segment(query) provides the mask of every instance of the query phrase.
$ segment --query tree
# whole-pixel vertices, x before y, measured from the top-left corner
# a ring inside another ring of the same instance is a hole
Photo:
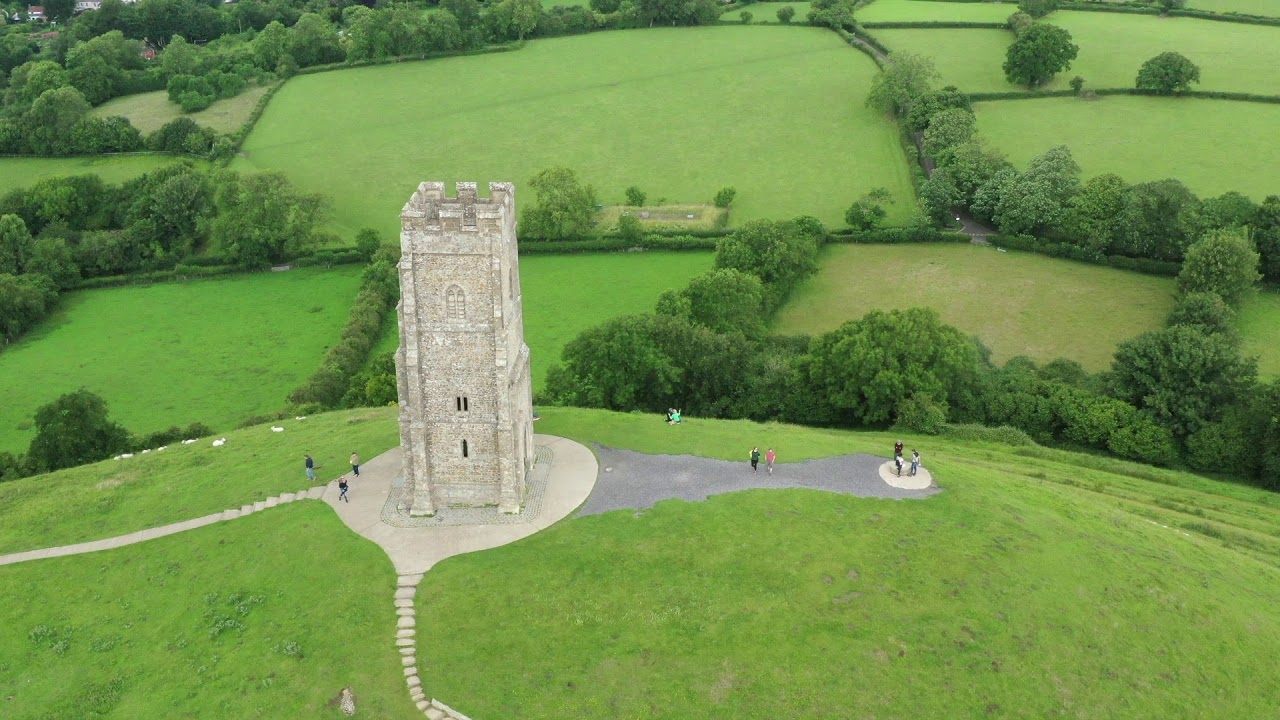
[[[76,123],[89,113],[91,107],[79,90],[71,87],[63,87],[55,90],[49,90],[37,98],[23,118],[25,138],[34,153],[43,155],[66,154],[72,152],[71,132]]]
[[[1033,234],[1061,225],[1067,204],[1080,190],[1078,176],[1080,169],[1066,146],[1058,146],[1031,160],[1026,171],[1020,175],[1005,189],[996,206],[993,218],[1002,232],[1010,234]]]
[[[1235,307],[1261,277],[1257,270],[1259,263],[1259,256],[1244,233],[1238,230],[1219,230],[1208,234],[1188,248],[1178,280],[1179,291],[1183,293],[1212,292],[1220,296],[1228,304]]]
[[[0,215],[0,274],[6,274],[15,275],[21,272],[29,255],[33,240],[26,224],[20,216],[12,214]]]
[[[1224,333],[1231,337],[1239,337],[1235,328],[1235,312],[1218,294],[1211,292],[1192,292],[1180,294],[1166,322],[1167,326],[1182,325],[1193,326],[1207,334]]]
[[[855,23],[854,13],[856,5],[854,0],[814,0],[810,5],[810,9],[807,14],[810,24],[824,26],[836,29],[848,29],[854,27]]]
[[[628,206],[639,207],[644,206],[648,196],[638,187],[633,185],[627,188],[625,192]]]
[[[574,405],[619,410],[645,409],[658,410],[653,404],[656,398],[669,396],[679,379],[679,375],[670,358],[658,349],[652,337],[653,315],[634,315],[617,318],[585,331],[565,346],[561,356],[563,366],[553,366],[548,370],[547,393],[559,401]]]
[[[204,65],[204,48],[187,42],[181,35],[175,35],[159,55],[156,61],[162,76],[168,78],[178,75],[200,75]]]
[[[1186,6],[1186,0],[1158,0],[1158,3],[1166,12],[1173,9],[1180,9]]]
[[[952,148],[972,140],[976,134],[976,119],[971,110],[953,108],[938,112],[932,116],[923,137],[923,148],[926,154],[936,159],[939,164],[947,164]]]
[[[945,169],[961,197],[955,204],[967,206],[971,204],[978,189],[1000,170],[1012,168],[1009,162],[999,150],[987,146],[980,137],[975,140],[956,146],[949,152]]]
[[[666,314],[684,314],[692,321],[719,333],[741,333],[749,337],[759,336],[764,331],[764,288],[759,278],[734,269],[713,269],[692,279],[686,287],[678,293],[683,299],[667,303],[667,308],[678,308],[680,312],[666,312]]]
[[[1185,249],[1196,235],[1194,221],[1200,204],[1198,198],[1176,178],[1133,185],[1130,190],[1130,200],[1115,247],[1117,253],[1129,256],[1171,261],[1181,261]]]
[[[1085,83],[1085,79],[1081,76],[1077,75],[1069,81],[1069,85],[1073,91],[1078,95],[1082,94]]]
[[[963,195],[953,178],[949,168],[939,168],[921,184],[919,191],[921,210],[927,220],[936,226],[942,226],[954,220],[952,208],[962,203]]]
[[[284,175],[278,172],[265,172],[249,175],[227,174],[222,177],[215,194],[217,217],[213,222],[212,237],[236,264],[246,267],[259,267],[282,260],[318,241],[316,230],[327,210],[327,201],[322,195],[298,193]]]
[[[1018,7],[1020,11],[1034,18],[1038,19],[1046,16],[1058,8],[1058,0],[1019,0]]]
[[[37,274],[12,275],[0,273],[0,338],[7,342],[11,342],[16,339],[26,330],[38,323],[56,304],[58,297],[57,287],[48,277]]]
[[[80,282],[80,273],[67,243],[61,237],[41,237],[34,241],[24,264],[24,271],[45,276],[52,280],[60,290],[70,289]]]
[[[1075,196],[1068,201],[1063,229],[1070,242],[1085,249],[1105,255],[1117,242],[1125,228],[1125,212],[1131,201],[1129,184],[1116,174],[1102,174],[1089,179]]]
[[[290,38],[288,29],[278,21],[273,21],[259,32],[250,43],[250,45],[257,60],[257,66],[265,70],[273,71],[282,59],[288,52]]]
[[[129,433],[121,426],[109,420],[107,404],[101,397],[85,389],[60,396],[57,400],[38,409],[34,419],[36,433],[31,442],[27,455],[28,461],[37,472],[45,472],[103,460],[126,449],[130,441]]]
[[[1144,90],[1148,90],[1163,94],[1171,94],[1184,92],[1190,89],[1191,83],[1200,83],[1200,68],[1180,53],[1170,51],[1162,53],[1146,61],[1140,69],[1136,78],[1136,88]]]
[[[1252,234],[1260,256],[1260,269],[1266,278],[1273,281],[1280,281],[1280,196],[1270,195],[1259,205],[1252,222]]]
[[[776,14],[777,19],[783,24],[790,24],[794,18],[795,12],[794,8],[789,5],[785,5],[777,11]]]
[[[309,12],[302,15],[288,32],[286,50],[302,67],[339,62],[344,59],[345,54],[340,45],[337,30],[333,24],[319,14]]]
[[[62,66],[52,61],[45,60],[29,62],[17,67],[10,73],[9,86],[5,98],[5,104],[21,106],[30,105],[45,92],[67,86],[69,82],[67,74]]]
[[[481,8],[480,3],[476,0],[442,0],[439,5],[450,12],[457,21],[463,40],[462,47],[468,48],[477,47],[483,44]]]
[[[629,214],[624,214],[619,217],[617,224],[618,235],[625,241],[631,243],[639,243],[643,240],[644,234],[644,228],[642,223],[636,216]]]
[[[1077,57],[1079,49],[1072,41],[1070,33],[1063,28],[1042,23],[1036,23],[1029,28],[1009,46],[1003,68],[1007,79],[1011,83],[1035,87],[1048,81],[1057,73],[1070,68],[1072,61]]]
[[[142,147],[141,133],[133,126],[127,118],[119,116],[103,117],[85,116],[72,129],[72,144],[75,152],[89,154],[136,151]]]
[[[1009,28],[1016,37],[1020,36],[1035,23],[1035,18],[1025,12],[1019,11],[1010,15],[1007,19],[1007,23]]]
[[[892,195],[886,188],[878,187],[873,189],[855,201],[845,213],[845,221],[851,227],[858,230],[871,230],[880,224],[886,216],[887,212],[883,205],[893,203]]]
[[[886,112],[903,113],[909,111],[913,101],[923,96],[929,91],[932,83],[941,78],[932,59],[926,56],[907,53],[895,53],[888,64],[874,78],[866,102],[869,107]]]
[[[34,53],[30,41],[18,33],[0,36],[0,76],[6,76],[15,68],[29,61]]]
[[[46,0],[43,4],[48,18],[61,22],[65,22],[71,18],[75,10],[75,0]]]
[[[743,225],[731,235],[720,239],[717,244],[715,262],[716,268],[733,269],[755,276],[764,283],[771,307],[789,293],[796,282],[816,269],[820,237],[813,234],[796,221],[753,220]]]
[[[1258,207],[1251,199],[1239,192],[1230,191],[1219,196],[1203,200],[1189,218],[1194,228],[1193,233],[1198,237],[1214,230],[1225,229],[1244,229],[1250,226],[1257,214]]]
[[[1232,339],[1219,334],[1207,334],[1192,326],[1176,325],[1143,334],[1120,345],[1114,357],[1111,376],[1114,394],[1137,407],[1149,411],[1159,423],[1182,439],[1220,417],[1225,409],[1240,399],[1252,384],[1256,373],[1255,361],[1241,356]]]
[[[833,405],[859,424],[872,424],[890,421],[902,401],[918,394],[937,403],[948,403],[950,398],[971,392],[977,382],[980,359],[974,342],[954,328],[943,324],[933,309],[912,308],[906,310],[874,311],[831,332],[815,338],[805,364],[809,380],[829,397]]]
[[[529,180],[529,185],[537,195],[537,203],[526,207],[522,215],[525,230],[532,236],[547,240],[579,239],[595,234],[595,217],[597,201],[593,187],[582,183],[573,171],[565,167],[554,167],[542,171]]]
[[[908,129],[912,132],[923,132],[929,126],[931,118],[937,113],[950,109],[972,110],[972,106],[969,97],[954,86],[949,85],[941,89],[928,91],[916,98],[912,104],[905,121]]]
[[[382,245],[381,237],[377,230],[368,227],[364,227],[359,230],[356,236],[356,246],[361,255],[368,260],[372,260],[375,254]]]
[[[750,24],[753,18],[753,14],[748,11],[744,11],[739,12],[739,18],[742,24]]]

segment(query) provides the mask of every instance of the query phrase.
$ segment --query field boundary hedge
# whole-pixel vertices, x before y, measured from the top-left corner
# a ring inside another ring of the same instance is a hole
[[[1100,96],[1117,96],[1121,95],[1159,97],[1174,99],[1187,98],[1223,100],[1269,104],[1280,104],[1280,96],[1222,91],[1191,90],[1170,94],[1145,89],[1131,88],[1103,88],[1085,91]],[[1077,96],[1076,91],[1069,89],[1059,90],[1031,90],[969,93],[967,95],[971,102],[985,102],[1009,100],[1021,100]]]
[[[1059,259],[1066,259],[1158,276],[1177,276],[1181,269],[1181,263],[1115,255],[1110,256],[1090,251],[1071,244],[1038,239],[1026,236],[992,235],[986,238],[988,243],[998,248],[1040,254]]]
[[[140,272],[123,275],[105,276],[83,279],[70,290],[91,289],[151,284],[164,282],[198,280],[227,275],[264,273],[270,269],[252,269],[226,262],[223,257],[213,256],[202,258],[189,258],[178,264],[171,270]],[[291,258],[286,264],[291,268],[339,265],[364,263],[367,259],[354,248],[340,248],[329,250],[320,250]]]
[[[1158,16],[1183,17],[1213,21],[1272,26],[1280,26],[1280,17],[1259,16],[1241,13],[1218,13],[1190,8],[1185,8],[1165,10],[1142,4],[1107,2],[1103,3],[1068,2],[1060,3],[1058,10],[1151,15]],[[960,0],[938,0],[955,2]]]
[[[870,29],[986,29],[1009,30],[1008,22],[955,21],[881,21],[860,23],[860,27]],[[1016,12],[1016,5],[1013,11]]]

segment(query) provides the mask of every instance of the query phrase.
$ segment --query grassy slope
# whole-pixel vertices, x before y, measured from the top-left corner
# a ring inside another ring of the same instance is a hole
[[[923,0],[876,0],[870,4],[857,10],[856,17],[860,23],[875,22],[954,21],[963,22],[1004,22],[1017,9],[1015,3],[965,2],[939,2]]]
[[[102,395],[110,403],[112,417],[137,433],[200,421],[221,429],[253,414],[279,410],[290,391],[318,366],[325,350],[335,341],[358,287],[360,267],[349,266],[331,270],[305,269],[284,273],[242,275],[203,281],[80,291],[67,295],[56,314],[0,355],[0,450],[24,450],[33,433],[18,426],[30,422],[37,408],[64,393],[84,386]]]
[[[249,88],[237,96],[216,101],[207,109],[194,113],[183,113],[180,107],[168,101],[167,91],[143,93],[115,98],[94,109],[92,114],[98,116],[125,116],[145,135],[151,133],[170,121],[185,116],[202,126],[208,127],[220,133],[229,133],[239,129],[245,123],[260,99],[269,90],[268,86],[258,86]]]
[[[524,308],[526,343],[530,346],[535,389],[541,389],[547,368],[559,361],[563,347],[581,332],[618,316],[651,311],[662,292],[683,287],[693,276],[710,269],[713,255],[705,252],[653,253],[614,253],[595,255],[527,256],[520,259],[521,280]],[[371,356],[395,350],[398,345],[398,323],[393,314],[384,327],[384,333]]]
[[[98,174],[105,182],[117,184],[155,169],[179,161],[176,157],[169,155],[128,155],[66,158],[0,158],[0,193],[28,186],[41,179],[48,177],[90,174]]]
[[[624,188],[635,183],[654,201],[704,202],[722,186],[733,185],[739,190],[731,221],[810,214],[835,224],[851,200],[876,185],[893,190],[901,221],[911,206],[908,169],[891,123],[863,107],[862,99],[877,68],[865,55],[852,51],[830,32],[814,28],[715,28],[629,31],[536,41],[516,52],[365,68],[293,78],[274,98],[233,167],[243,170],[280,169],[308,190],[323,190],[335,197],[336,223],[346,231],[368,225],[394,233],[399,210],[417,183],[425,179],[527,182],[534,173],[553,165],[569,166],[597,188],[602,203],[621,202]]]
[[[1238,326],[1245,340],[1244,351],[1249,354],[1259,356],[1259,375],[1270,378],[1280,377],[1280,292],[1273,291],[1260,292],[1243,303],[1238,316]]]
[[[947,491],[926,501],[869,500],[805,491],[735,493],[700,503],[668,501],[642,513],[624,511],[571,520],[511,546],[447,560],[427,575],[418,593],[418,608],[431,692],[476,717],[773,718],[783,706],[791,717],[875,717],[1255,717],[1280,703],[1280,687],[1258,662],[1280,638],[1280,617],[1259,610],[1280,598],[1280,506],[1275,495],[1186,475],[1035,448],[1017,452],[927,440],[926,463]],[[539,430],[654,452],[688,452],[733,459],[757,441],[780,447],[785,458],[868,450],[885,454],[892,437],[697,420],[674,430],[643,416],[568,410],[549,413]],[[491,672],[520,658],[510,673]]]
[[[1064,144],[1070,147],[1086,178],[1110,171],[1133,183],[1175,177],[1201,196],[1214,196],[1231,190],[1244,192],[1259,201],[1266,195],[1280,193],[1280,182],[1274,170],[1280,159],[1280,146],[1273,141],[1274,129],[1280,126],[1280,105],[1213,100],[1130,97],[1108,97],[1086,102],[1071,97],[977,103],[975,107],[980,132],[1019,166],[1053,146]],[[1231,127],[1231,141],[1221,142],[1222,128]]]
[[[0,669],[0,687],[6,720],[58,718],[343,718],[334,700],[343,687],[353,687],[361,717],[420,719],[405,690],[398,656],[392,648],[396,619],[389,601],[395,586],[394,570],[379,547],[351,533],[327,506],[309,501],[144,544],[95,554],[0,567]],[[233,618],[244,627],[210,637],[218,618]],[[31,633],[43,626],[54,636],[42,642],[32,641]],[[301,657],[283,653],[287,643],[300,645]],[[69,643],[61,653],[53,647],[63,637]]]
[[[1203,79],[1196,89],[1280,94],[1280,28],[1193,19],[1107,13],[1059,11],[1046,20],[1068,30],[1081,51],[1069,70],[1059,74],[1046,88],[1063,89],[1074,75],[1084,76],[1087,88],[1132,87],[1142,62],[1164,51],[1179,51],[1201,67]],[[967,92],[1016,90],[1004,78],[1002,65],[1012,34],[1006,31],[957,29],[925,30],[876,30],[870,31],[892,50],[922,53],[934,58],[945,82],[955,84]]]
[[[935,308],[945,322],[979,336],[992,350],[997,361],[1024,354],[1042,361],[1067,356],[1093,371],[1107,368],[1116,344],[1141,332],[1159,327],[1172,306],[1174,288],[1171,280],[1025,253],[999,253],[992,249],[966,245],[839,245],[826,247],[820,272],[800,286],[776,318],[772,329],[783,334],[826,332],[871,310],[922,306]]]
[[[224,433],[228,441],[223,447],[212,447],[209,437],[191,445],[174,444],[165,450],[0,484],[0,513],[6,520],[0,527],[0,553],[63,545],[119,535],[205,515],[316,485],[305,478],[303,455],[309,452],[315,460],[320,481],[325,483],[350,469],[347,460],[353,451],[368,459],[400,444],[394,407],[329,413],[299,421],[290,419],[279,423],[286,431],[277,434],[266,425]]]

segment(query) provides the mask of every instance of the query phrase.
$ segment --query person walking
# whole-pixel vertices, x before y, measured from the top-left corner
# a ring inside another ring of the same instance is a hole
[[[350,458],[350,462],[354,476],[358,478],[360,475],[360,459],[357,453],[352,453]]]
[[[773,471],[774,464],[776,459],[776,452],[771,448],[769,448],[766,453],[766,460],[768,473],[771,475]]]
[[[313,459],[309,454],[305,454],[305,461],[306,475],[309,480],[316,480],[316,475],[314,469],[314,463]]]
[[[349,503],[349,499],[348,494],[349,486],[345,476],[341,476],[338,480],[338,486],[340,490],[339,501],[345,501]]]
[[[899,453],[895,455],[894,461],[896,469],[896,475],[900,477],[902,470],[904,462],[902,455]]]
[[[750,453],[750,462],[753,472],[758,471],[758,464],[760,457],[760,452],[757,447],[753,447]]]
[[[909,475],[911,476],[915,476],[920,466],[920,455],[917,450],[913,449]]]

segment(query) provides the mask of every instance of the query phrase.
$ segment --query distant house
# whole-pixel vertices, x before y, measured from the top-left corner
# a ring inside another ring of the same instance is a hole
[[[77,13],[100,9],[103,0],[77,0],[75,7],[75,12]]]
[[[45,9],[43,6],[28,6],[27,11],[27,17],[28,21],[44,21],[47,19]]]
[[[157,52],[155,48],[148,44],[143,47],[140,55],[146,60],[154,60],[157,56]]]

